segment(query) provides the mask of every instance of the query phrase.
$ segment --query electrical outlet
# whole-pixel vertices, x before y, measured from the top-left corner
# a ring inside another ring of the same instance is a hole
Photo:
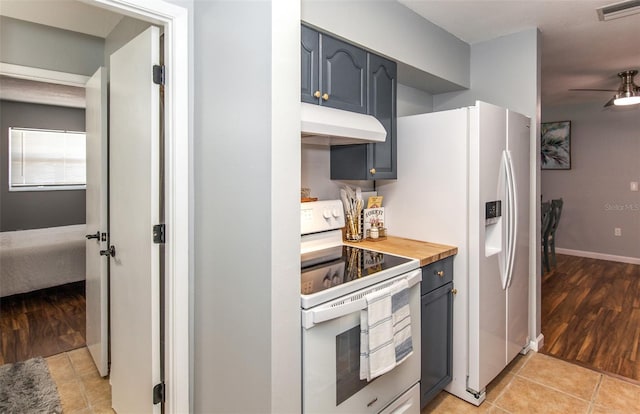
[[[621,228],[616,228],[618,227],[614,228],[614,235],[617,236],[621,236],[622,232],[621,233]]]
[[[635,192],[639,191],[639,186],[637,181],[634,181],[630,182],[630,191],[635,191]]]

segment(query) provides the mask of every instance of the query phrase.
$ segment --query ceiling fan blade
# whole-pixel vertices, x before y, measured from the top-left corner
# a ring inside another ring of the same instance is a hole
[[[604,106],[605,108],[611,106],[615,105],[614,104],[614,102],[616,98],[616,96],[612,97]]]
[[[568,89],[568,91],[588,91],[605,92],[616,92],[619,90],[601,89]]]

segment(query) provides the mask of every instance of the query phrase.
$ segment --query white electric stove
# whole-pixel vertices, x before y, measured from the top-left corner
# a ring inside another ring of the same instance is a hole
[[[303,413],[419,413],[420,345],[420,289],[421,273],[418,260],[379,252],[343,244],[344,211],[341,200],[328,200],[301,204],[301,299],[303,359]],[[365,295],[397,282],[405,278],[410,286],[411,327],[413,334],[413,354],[404,362],[385,374],[369,382],[359,379],[360,347],[360,311],[366,307]]]

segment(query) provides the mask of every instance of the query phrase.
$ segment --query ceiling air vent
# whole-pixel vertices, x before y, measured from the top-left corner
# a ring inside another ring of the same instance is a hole
[[[609,5],[596,9],[600,21],[605,21],[623,17],[635,14],[640,12],[640,0],[628,0],[625,1]]]

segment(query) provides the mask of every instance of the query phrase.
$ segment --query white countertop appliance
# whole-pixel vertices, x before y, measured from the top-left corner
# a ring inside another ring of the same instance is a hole
[[[420,346],[420,289],[421,273],[418,260],[343,245],[341,229],[344,225],[344,212],[341,200],[301,203],[301,280],[303,413],[392,413],[419,414]],[[409,286],[409,302],[413,348],[413,354],[390,371],[370,381],[360,380],[360,311],[366,308],[366,295],[405,278]]]
[[[387,227],[397,236],[428,240],[458,246],[458,253],[454,259],[454,285],[458,292],[454,300],[453,331],[453,379],[445,390],[477,406],[484,400],[486,387],[519,352],[527,352],[529,344],[528,326],[529,246],[529,208],[530,140],[529,119],[521,114],[483,102],[477,102],[476,106],[398,118],[398,181],[377,187],[379,194],[385,197]]]

